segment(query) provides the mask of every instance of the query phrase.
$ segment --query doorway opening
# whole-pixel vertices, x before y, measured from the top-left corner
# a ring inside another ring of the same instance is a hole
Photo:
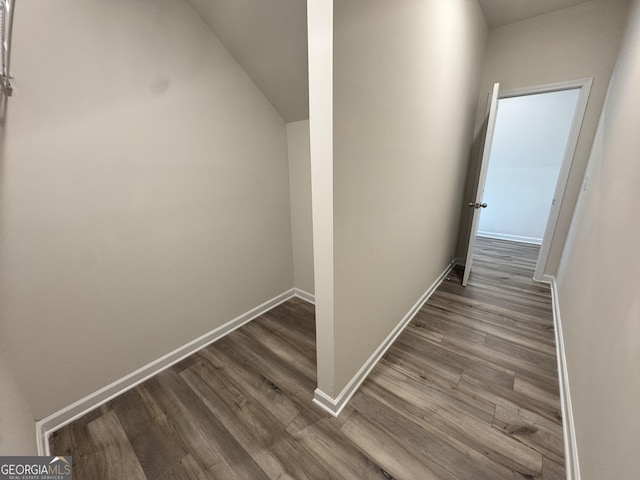
[[[463,285],[468,281],[477,237],[530,244],[539,248],[533,279],[546,282],[545,268],[552,242],[591,87],[591,79],[503,92],[499,92],[499,85],[495,84],[488,114],[488,125],[475,202],[469,203],[474,210]]]

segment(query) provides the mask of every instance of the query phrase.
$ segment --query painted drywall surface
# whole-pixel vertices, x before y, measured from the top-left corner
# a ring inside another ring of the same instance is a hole
[[[336,391],[340,392],[359,369],[454,257],[462,199],[461,194],[470,144],[487,29],[479,4],[463,0],[375,2],[367,0],[340,0],[335,2],[334,74],[335,284],[335,325]]]
[[[238,61],[262,90],[287,122],[299,121],[308,118],[308,74],[307,55],[306,4],[305,0],[189,0],[231,53]]]
[[[540,15],[553,12],[570,6],[585,2],[587,0],[537,0],[533,2],[512,1],[506,2],[503,0],[478,0],[486,17],[490,28],[492,28]]]
[[[35,431],[35,422],[26,400],[2,356],[0,356],[0,456],[14,456],[37,455]]]
[[[589,163],[584,190],[580,198],[557,276],[559,299],[582,480],[596,480],[606,478],[635,478],[640,470],[640,414],[638,410],[640,399],[640,292],[638,285],[640,270],[640,225],[637,221],[637,206],[640,201],[640,165],[637,154],[640,149],[638,130],[640,122],[640,2],[636,1],[629,18],[629,26],[611,84]]]
[[[312,222],[313,236],[315,312],[316,330],[317,378],[318,388],[328,395],[333,396],[335,392],[334,387],[334,232],[333,125],[333,41],[334,10],[333,0],[307,0],[307,15],[309,55],[309,123],[312,201]]]
[[[575,89],[557,92],[501,99],[499,104],[483,200],[489,206],[480,213],[479,233],[488,236],[519,239],[542,243],[545,229],[561,165],[563,160],[580,90]]]
[[[287,123],[287,134],[289,166],[292,242],[294,277],[294,286],[307,292],[313,294],[314,290],[313,275],[313,237],[311,191],[311,172],[309,134],[309,120]]]
[[[590,97],[561,208],[545,271],[546,275],[555,273],[566,237],[602,106],[608,83],[618,50],[628,11],[628,0],[598,0],[490,30],[485,65],[480,93],[476,134],[481,130],[482,116],[486,110],[487,96],[494,82],[501,82],[501,89],[506,90],[587,78],[594,78]],[[472,154],[465,200],[473,198],[477,174],[478,148]],[[469,209],[463,209],[463,220],[458,252],[466,252],[470,222]]]
[[[1,161],[0,244],[0,343],[36,418],[42,418],[293,287],[286,131],[285,122],[185,0],[63,0],[55,2],[26,2],[16,14],[14,32],[15,95],[10,99]]]

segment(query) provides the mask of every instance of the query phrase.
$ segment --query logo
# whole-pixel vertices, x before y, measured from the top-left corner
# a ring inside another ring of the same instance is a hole
[[[72,456],[5,456],[0,458],[0,480],[72,480]]]

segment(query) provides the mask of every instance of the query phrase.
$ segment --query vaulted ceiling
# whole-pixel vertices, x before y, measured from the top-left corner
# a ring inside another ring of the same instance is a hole
[[[307,23],[306,18],[306,0],[190,0],[192,5],[278,111],[286,122],[308,119]]]
[[[279,112],[286,122],[308,119],[308,84],[306,18],[306,0],[188,0]],[[493,28],[583,3],[590,0],[479,0],[489,27]]]

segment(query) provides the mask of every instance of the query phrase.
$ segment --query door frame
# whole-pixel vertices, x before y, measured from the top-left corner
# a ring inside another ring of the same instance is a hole
[[[499,96],[499,100],[516,97],[576,89],[580,89],[579,95],[559,174],[557,180],[553,198],[533,278],[535,281],[550,283],[550,276],[544,273],[556,229],[563,200],[584,119],[592,85],[594,78],[584,78],[576,80],[501,91]]]

